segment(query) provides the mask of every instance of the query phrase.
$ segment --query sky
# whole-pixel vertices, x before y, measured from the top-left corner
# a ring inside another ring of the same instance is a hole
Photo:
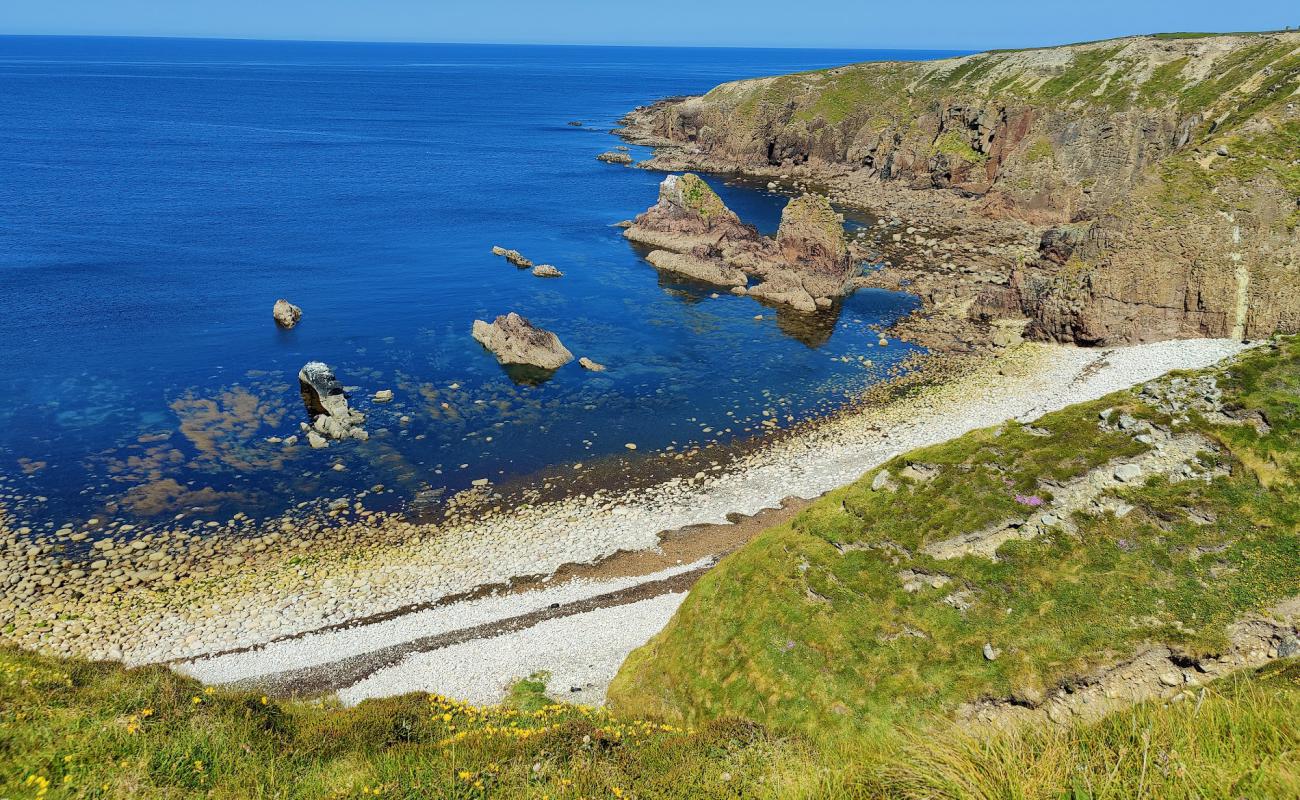
[[[650,0],[638,3],[603,0],[0,0],[0,34],[113,35],[325,40],[713,46],[973,49],[1047,45],[1162,31],[1242,31],[1300,26],[1300,4],[1294,0],[937,0]]]

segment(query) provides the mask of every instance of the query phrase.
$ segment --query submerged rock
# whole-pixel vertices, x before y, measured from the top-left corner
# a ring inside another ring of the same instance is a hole
[[[493,254],[505,258],[508,262],[521,269],[533,268],[533,262],[522,255],[519,251],[498,246],[493,246],[492,251]]]
[[[273,307],[273,317],[278,325],[285,329],[291,329],[300,321],[303,312],[301,308],[291,303],[285,299],[281,298],[276,301]]]
[[[360,426],[366,417],[349,407],[347,394],[330,367],[322,362],[312,361],[303,366],[298,375],[301,395],[309,416],[312,421],[307,432],[308,438],[314,448],[317,444],[311,435],[312,431],[324,438],[339,440],[353,438],[364,440],[369,436]]]
[[[492,324],[479,320],[473,321],[472,336],[496,356],[502,365],[528,365],[547,370],[555,370],[573,360],[574,356],[560,341],[554,333],[537,327],[514,311],[496,318]]]

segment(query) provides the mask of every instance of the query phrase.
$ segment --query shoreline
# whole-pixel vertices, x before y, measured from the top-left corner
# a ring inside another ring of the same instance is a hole
[[[579,589],[592,576],[591,592],[613,580],[635,580],[664,571],[652,558],[637,568],[610,567],[625,555],[665,550],[661,533],[703,524],[731,526],[729,515],[757,513],[792,495],[810,498],[854,480],[871,467],[899,453],[1009,419],[1029,420],[1052,410],[1150,380],[1172,369],[1204,367],[1243,350],[1241,343],[1223,340],[1181,340],[1105,351],[1029,343],[953,377],[877,406],[866,405],[787,436],[739,459],[734,468],[689,481],[673,477],[656,486],[591,498],[522,505],[512,512],[449,528],[366,518],[340,526],[337,549],[301,547],[302,556],[278,554],[224,576],[160,591],[148,588],[91,599],[56,610],[40,599],[28,609],[27,642],[11,634],[5,638],[24,646],[143,664],[195,659],[207,653],[244,648],[257,655],[235,681],[286,671],[268,642],[293,638],[315,651],[316,666],[338,660],[331,648],[338,637],[375,631],[375,624],[392,626],[391,645],[431,635],[416,610],[393,614],[396,609],[432,606],[445,616],[489,600],[498,608],[484,623],[530,614],[554,589]],[[534,654],[517,649],[512,660],[461,664],[461,670],[503,683]],[[521,575],[545,576],[522,582],[534,588],[515,592],[500,588],[459,602],[439,603],[486,586],[512,587]],[[100,623],[93,629],[67,624],[38,628],[32,621],[57,616]],[[632,624],[639,644],[659,629],[650,618]],[[410,685],[412,676],[399,677],[401,664],[387,666],[389,686]],[[589,679],[583,696],[604,696],[599,679]],[[372,550],[347,543],[387,538],[386,546]],[[603,658],[605,683],[618,665],[609,653]],[[562,617],[577,627],[591,619],[582,612]],[[564,626],[547,621],[561,638]],[[355,624],[366,617],[382,617],[381,621]]]

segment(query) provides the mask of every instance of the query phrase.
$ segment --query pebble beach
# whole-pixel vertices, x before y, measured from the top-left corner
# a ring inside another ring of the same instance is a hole
[[[614,555],[658,550],[664,533],[775,508],[788,496],[811,498],[850,481],[897,454],[1012,418],[1027,421],[1056,409],[1148,381],[1170,370],[1203,368],[1240,352],[1246,345],[1230,340],[1184,340],[1104,350],[1027,343],[998,358],[973,362],[944,380],[916,386],[892,400],[864,403],[752,450],[716,471],[702,471],[627,490],[611,488],[555,500],[526,502],[428,523],[366,510],[363,503],[310,508],[266,522],[243,521],[239,537],[201,537],[180,529],[130,538],[128,530],[77,560],[67,559],[58,541],[32,545],[7,518],[1,534],[9,586],[0,603],[5,640],[48,652],[121,660],[129,664],[170,663],[211,683],[246,683],[310,666],[319,668],[398,645],[473,629],[470,639],[427,651],[409,649],[393,662],[380,660],[348,686],[335,687],[345,701],[422,689],[483,703],[500,698],[511,679],[542,671],[551,673],[554,690],[597,703],[625,655],[662,628],[681,598],[681,574],[698,572],[709,559],[591,578],[560,578],[560,571],[575,564],[614,563]],[[606,606],[550,616],[535,625],[495,635],[491,624],[668,580],[677,580],[653,597],[628,596]],[[206,566],[187,572],[182,566],[198,558]],[[473,494],[456,500],[473,509]]]

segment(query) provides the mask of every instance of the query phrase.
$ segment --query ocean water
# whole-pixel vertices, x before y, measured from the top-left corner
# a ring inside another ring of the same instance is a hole
[[[920,59],[945,54],[924,52],[485,46],[0,37],[0,353],[0,463],[12,509],[43,526],[110,512],[147,520],[174,514],[270,513],[307,499],[386,484],[392,501],[610,455],[752,438],[769,417],[783,425],[831,410],[916,351],[905,344],[878,347],[871,329],[915,308],[906,294],[861,291],[836,308],[808,318],[663,277],[611,226],[653,204],[661,174],[596,162],[595,155],[621,143],[609,131],[630,108],[664,96],[703,92],[721,81],[883,58]],[[574,353],[608,365],[604,374],[569,365],[541,384],[517,383],[470,336],[471,323],[514,310],[556,333]],[[308,360],[326,360],[350,388],[373,438],[316,451],[273,444],[306,420],[295,373]],[[710,177],[730,206],[765,231],[774,231],[785,195]],[[538,279],[489,253],[498,243],[565,272],[559,280]],[[305,319],[292,331],[277,330],[269,312],[279,296],[302,306]],[[368,399],[376,389],[394,389],[396,401],[379,406]]]

